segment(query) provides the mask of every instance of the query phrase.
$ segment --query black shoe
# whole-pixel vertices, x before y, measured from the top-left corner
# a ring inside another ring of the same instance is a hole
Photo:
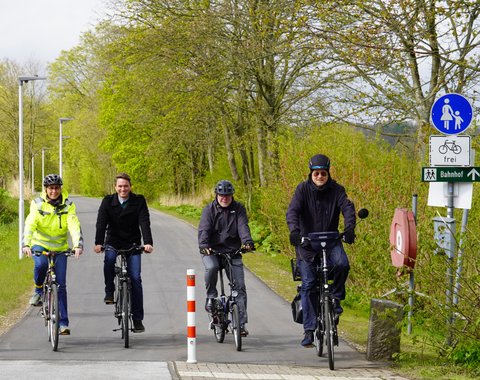
[[[104,303],[108,305],[110,304],[114,304],[114,297],[113,293],[107,292],[106,291],[104,299]]]
[[[304,333],[304,337],[301,343],[302,346],[305,347],[311,347],[313,346],[314,336],[313,337],[314,331],[312,330],[306,330]]]
[[[248,330],[246,329],[245,325],[241,325],[240,328],[240,335],[243,337],[247,337],[249,334]]]
[[[145,328],[141,320],[133,320],[133,332],[138,333],[140,333],[145,331]]]
[[[215,299],[213,298],[207,298],[206,301],[205,305],[205,309],[208,313],[212,314],[214,312],[215,308]]]

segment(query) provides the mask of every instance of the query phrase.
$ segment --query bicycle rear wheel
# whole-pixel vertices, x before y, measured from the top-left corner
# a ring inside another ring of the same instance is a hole
[[[218,312],[217,316],[211,317],[213,318],[212,323],[212,325],[214,333],[217,343],[223,343],[224,341],[226,330],[225,322],[224,321],[223,312]]]
[[[126,283],[123,283],[122,288],[122,314],[121,312],[122,318],[122,336],[124,340],[124,347],[127,348],[129,347],[129,306],[130,300],[129,296],[128,287]]]
[[[334,317],[333,313],[334,313],[332,305],[330,299],[327,297],[324,303],[324,312],[325,332],[325,336],[327,348],[327,352],[330,370],[334,370],[334,334],[333,330],[334,326]]]
[[[240,318],[239,313],[238,306],[235,302],[231,306],[231,320],[232,332],[234,337],[234,341],[236,348],[237,351],[241,351],[242,347],[242,341],[240,325]]]
[[[51,284],[51,291],[49,297],[49,322],[48,320],[50,336],[50,341],[52,345],[53,351],[57,351],[58,347],[59,331],[59,319],[58,296],[58,284]]]

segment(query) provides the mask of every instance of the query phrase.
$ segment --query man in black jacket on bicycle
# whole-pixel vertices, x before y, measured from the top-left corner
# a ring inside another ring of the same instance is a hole
[[[300,344],[305,347],[311,347],[313,343],[313,333],[315,329],[317,317],[315,307],[316,270],[315,268],[319,253],[314,251],[310,246],[302,243],[302,238],[313,232],[338,231],[340,212],[343,216],[345,229],[343,239],[346,243],[353,244],[355,237],[354,231],[356,224],[356,217],[354,204],[347,197],[345,188],[332,179],[330,175],[330,160],[326,155],[318,154],[310,159],[309,165],[310,173],[307,180],[301,183],[297,187],[287,211],[286,218],[290,233],[290,243],[296,247],[297,264],[299,268],[302,281],[301,292],[303,315],[304,338]],[[335,300],[335,310],[338,324],[338,317],[343,311],[339,301],[345,299],[345,284],[350,268],[348,258],[340,240],[336,244],[330,252],[328,265],[331,270],[330,275],[333,279],[331,292]]]
[[[237,251],[242,246],[247,252],[255,249],[248,224],[248,220],[245,208],[242,204],[233,199],[234,187],[229,180],[220,180],[215,187],[215,199],[203,208],[198,230],[198,241],[203,263],[205,267],[205,284],[207,292],[206,309],[211,314],[215,300],[219,295],[216,287],[220,262],[218,256],[211,255],[212,251],[221,252]],[[236,286],[238,292],[237,301],[240,317],[241,336],[247,336],[248,332],[245,325],[248,321],[247,310],[247,296],[244,275],[244,268],[242,258],[240,254],[232,259],[232,268]]]
[[[98,210],[94,252],[101,253],[105,249],[104,265],[105,293],[104,303],[109,304],[114,304],[114,291],[115,263],[118,249],[130,249],[134,244],[140,246],[143,238],[145,252],[150,254],[153,250],[153,241],[151,232],[149,211],[144,196],[131,192],[131,180],[129,175],[124,172],[116,176],[115,194],[105,196]],[[143,292],[141,274],[141,254],[132,254],[127,259],[127,268],[132,286],[132,308],[133,332],[140,332],[145,331],[142,321],[144,317],[143,300]]]

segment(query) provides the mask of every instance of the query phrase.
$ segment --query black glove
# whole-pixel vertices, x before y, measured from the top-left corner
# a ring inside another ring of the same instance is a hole
[[[302,241],[302,238],[300,234],[297,230],[295,230],[290,233],[290,237],[289,237],[291,245],[296,246],[297,246],[301,245]]]
[[[255,249],[255,247],[253,243],[248,243],[241,246],[242,250],[247,252],[254,251]]]
[[[346,230],[345,229],[343,236],[343,241],[348,244],[353,244],[355,240],[355,233],[353,228],[351,228]]]
[[[209,248],[200,248],[200,253],[203,255],[210,255],[211,253],[211,249]]]

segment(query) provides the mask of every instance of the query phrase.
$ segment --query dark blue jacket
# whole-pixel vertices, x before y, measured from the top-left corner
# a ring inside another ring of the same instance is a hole
[[[142,236],[144,244],[154,245],[151,232],[149,211],[144,196],[130,193],[125,208],[120,204],[117,193],[105,196],[98,211],[96,226],[95,245],[104,245],[108,244],[117,249],[128,249],[134,244],[141,245]]]
[[[343,216],[345,229],[355,228],[356,222],[356,216],[354,204],[348,199],[345,188],[329,177],[326,184],[320,188],[315,185],[309,176],[307,180],[299,184],[296,189],[289,206],[286,215],[287,224],[289,228],[290,232],[295,231],[299,232],[303,238],[312,232],[317,232],[338,231],[340,212]],[[297,258],[309,261],[312,261],[317,254],[308,247],[297,247]]]
[[[213,248],[215,251],[224,252],[236,250],[240,248],[242,244],[253,244],[253,242],[248,224],[248,220],[245,208],[242,204],[234,200],[227,208],[221,207],[216,199],[205,206],[202,213],[198,229],[198,240],[199,248]]]

